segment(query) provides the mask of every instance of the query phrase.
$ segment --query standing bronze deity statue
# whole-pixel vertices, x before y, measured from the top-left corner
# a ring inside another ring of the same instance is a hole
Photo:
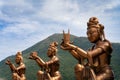
[[[112,49],[110,42],[105,38],[104,30],[104,26],[101,24],[99,24],[99,22],[97,18],[95,17],[91,17],[88,22],[87,25],[88,26],[87,29],[87,35],[88,39],[91,43],[95,43],[94,44],[90,50],[86,51],[70,43],[70,41],[69,32],[67,35],[64,33],[63,32],[64,38],[62,44],[61,42],[61,47],[63,50],[67,50],[77,59],[79,63],[76,65],[74,69],[75,69],[75,74],[76,80],[114,80],[114,76],[112,70],[110,66],[111,57]]]
[[[25,74],[25,70],[26,68],[24,62],[23,64],[23,60],[22,53],[21,52],[17,52],[15,62],[17,62],[15,63],[19,65],[17,67],[13,64],[12,64],[9,58],[6,62],[7,66],[8,64],[12,72],[12,79],[15,80],[26,80]]]
[[[50,59],[50,60],[46,62],[41,59],[37,54],[37,52],[33,52],[31,53],[29,58],[35,60],[41,68],[41,70],[39,70],[37,74],[38,80],[61,80],[61,75],[59,71],[59,68],[60,66],[58,57],[56,55],[57,51],[57,47],[58,43],[56,42],[52,42],[49,47],[47,53],[47,54]]]

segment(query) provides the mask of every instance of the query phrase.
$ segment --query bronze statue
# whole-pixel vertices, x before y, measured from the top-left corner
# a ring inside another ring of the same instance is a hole
[[[61,80],[61,76],[59,70],[59,66],[60,66],[58,57],[56,55],[57,51],[57,47],[58,43],[56,42],[52,42],[49,47],[47,52],[47,56],[51,59],[50,60],[46,62],[41,59],[37,54],[37,52],[33,52],[31,53],[29,58],[35,60],[41,68],[41,70],[39,70],[37,74],[38,78],[38,80]]]
[[[12,72],[12,79],[15,80],[26,80],[25,74],[25,70],[26,68],[24,62],[23,64],[23,60],[22,53],[21,52],[17,52],[15,62],[17,62],[15,63],[19,65],[17,67],[13,64],[12,64],[9,58],[6,62],[7,66],[8,64]]]
[[[110,42],[105,38],[104,30],[104,26],[101,24],[99,24],[99,22],[97,18],[96,17],[92,17],[88,20],[90,21],[87,23],[88,28],[87,29],[87,35],[88,39],[91,43],[95,43],[94,44],[90,50],[86,51],[70,43],[70,39],[69,34],[70,36],[69,32],[67,35],[64,33],[63,34],[64,38],[62,44],[61,42],[61,47],[63,50],[67,50],[77,59],[79,63],[75,66],[75,72],[76,80],[114,80],[114,76],[112,70],[110,66],[111,57],[112,49]],[[66,38],[67,37],[67,40]]]

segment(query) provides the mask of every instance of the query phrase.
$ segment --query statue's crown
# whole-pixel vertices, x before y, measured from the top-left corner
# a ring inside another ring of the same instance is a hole
[[[98,18],[94,17],[91,17],[87,23],[88,28],[86,29],[94,28],[98,28],[102,31],[104,29],[104,25],[100,24],[99,25],[99,21]]]
[[[21,52],[17,52],[16,56],[22,56],[22,53]]]
[[[89,20],[89,22],[87,22],[88,29],[93,27],[98,28],[100,28],[99,22],[98,18],[94,17],[91,17]]]

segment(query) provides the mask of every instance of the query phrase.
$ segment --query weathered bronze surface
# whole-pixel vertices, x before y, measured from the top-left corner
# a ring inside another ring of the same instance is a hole
[[[9,58],[6,62],[7,66],[8,64],[12,72],[12,79],[15,80],[26,80],[25,74],[25,70],[26,68],[24,62],[23,64],[23,60],[22,53],[21,52],[17,52],[15,62],[17,62],[15,63],[19,65],[17,67],[13,64],[12,64]]]
[[[87,29],[87,36],[89,41],[94,44],[90,50],[86,51],[82,49],[81,48],[74,45],[75,44],[68,43],[70,42],[69,37],[65,37],[65,40],[63,37],[63,43],[62,41],[61,47],[63,50],[67,50],[68,51],[78,60],[78,64],[76,64],[75,69],[74,67],[75,71],[76,80],[114,80],[114,76],[112,70],[110,66],[111,57],[112,49],[110,42],[105,38],[104,30],[104,26],[101,24],[99,24],[99,22],[97,18],[95,17],[91,17],[88,22],[87,25],[88,26]],[[65,36],[64,34],[63,32],[63,36]],[[68,41],[65,41],[66,40]]]
[[[52,42],[49,47],[47,53],[47,54],[50,59],[50,60],[46,62],[41,59],[37,54],[39,54],[37,52],[33,52],[31,53],[29,58],[35,60],[41,68],[42,69],[38,71],[37,74],[38,80],[61,80],[61,75],[59,71],[59,68],[60,66],[58,57],[56,55],[57,51],[57,47],[58,43],[56,42]]]

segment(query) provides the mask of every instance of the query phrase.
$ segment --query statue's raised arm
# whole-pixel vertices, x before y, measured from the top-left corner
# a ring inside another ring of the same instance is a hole
[[[87,57],[87,55],[86,51],[85,51],[82,49],[74,45],[73,42],[70,41],[70,31],[68,29],[68,33],[65,33],[63,30],[63,37],[61,45],[61,49],[70,51],[70,52],[76,59],[85,58]]]
[[[36,53],[35,51],[31,53],[29,57],[29,59],[32,59],[36,61],[38,65],[42,68],[44,68],[45,62],[39,57],[37,51]]]

